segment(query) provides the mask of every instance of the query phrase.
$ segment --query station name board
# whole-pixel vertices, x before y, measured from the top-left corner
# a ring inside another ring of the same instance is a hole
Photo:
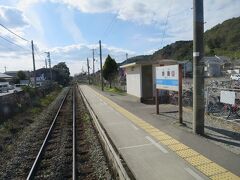
[[[158,89],[174,91],[178,91],[179,81],[179,65],[170,65],[168,66],[164,66],[156,67],[156,88]]]

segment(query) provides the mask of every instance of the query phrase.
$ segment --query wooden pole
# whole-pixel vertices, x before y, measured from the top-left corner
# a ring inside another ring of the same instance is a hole
[[[182,66],[183,65],[179,64],[178,71],[179,78],[178,81],[179,82],[178,87],[178,100],[179,116],[179,123],[181,124],[183,123],[182,110]]]
[[[156,105],[156,114],[159,114],[159,98],[158,97],[159,93],[159,89],[156,89],[155,99]]]

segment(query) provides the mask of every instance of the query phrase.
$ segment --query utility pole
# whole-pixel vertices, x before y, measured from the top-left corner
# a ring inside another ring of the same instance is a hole
[[[94,49],[92,49],[93,62],[93,76],[95,72],[95,68],[94,61],[95,63],[94,53]]]
[[[95,62],[94,53],[94,49],[92,49],[92,54],[93,58],[92,56],[93,60],[92,59],[93,63],[93,73],[92,76],[93,74],[92,78],[93,76],[92,81],[93,85],[95,82],[95,73],[94,75],[95,71]]]
[[[32,50],[33,66],[34,80],[34,88],[36,88],[36,76],[35,63],[34,49],[33,39],[31,42]]]
[[[99,44],[100,54],[100,64],[101,78],[101,90],[103,91],[104,90],[103,85],[103,77],[102,64],[102,51],[101,44],[101,40],[99,40]]]
[[[90,85],[90,79],[89,66],[89,61],[87,57],[87,63],[88,75],[88,82]]]
[[[193,0],[193,129],[194,133],[203,135],[204,133],[204,51],[203,40],[204,26],[203,5],[203,0]]]
[[[50,70],[50,78],[52,82],[53,79],[52,72],[51,63],[50,52],[45,52],[47,55],[49,66],[48,66]]]
[[[126,53],[126,62],[127,64],[128,57],[128,53]]]
[[[45,57],[45,66],[47,70],[47,59]]]

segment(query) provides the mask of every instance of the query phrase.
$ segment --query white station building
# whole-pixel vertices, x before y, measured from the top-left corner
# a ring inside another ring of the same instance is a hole
[[[125,61],[125,63],[120,66],[120,68],[124,68],[126,76],[126,87],[127,93],[134,96],[139,98],[141,102],[145,101],[146,100],[153,100],[155,96],[155,91],[156,87],[155,78],[156,77],[155,72],[155,67],[158,66],[170,65],[177,64],[177,61],[175,60],[166,59],[162,60],[155,61],[151,60],[151,56],[138,56]]]

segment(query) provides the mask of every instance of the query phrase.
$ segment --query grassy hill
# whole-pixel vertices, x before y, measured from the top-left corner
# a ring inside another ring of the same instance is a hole
[[[205,32],[204,37],[204,41],[205,55],[208,56],[213,55],[226,56],[230,57],[234,59],[240,59],[240,17],[236,17],[238,18],[233,18],[225,21],[222,23],[217,25],[210,29]],[[192,60],[192,52],[193,46],[192,41],[176,41],[176,42],[166,46],[159,50],[154,53],[152,57],[154,59],[158,59],[169,58],[179,60]]]

